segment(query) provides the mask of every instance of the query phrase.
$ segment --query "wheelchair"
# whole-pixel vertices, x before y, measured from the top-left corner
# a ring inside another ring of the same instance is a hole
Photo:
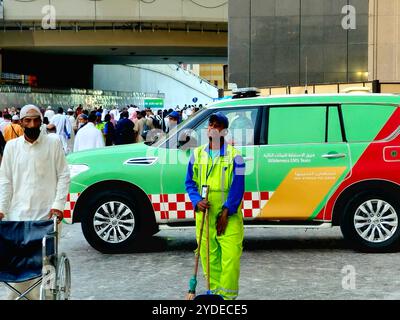
[[[53,218],[55,219],[42,221],[0,221],[0,282],[17,295],[16,301],[22,299],[29,300],[27,296],[31,291],[40,286],[40,300],[68,300],[70,296],[71,278],[70,263],[65,253],[58,255],[58,230],[57,217]],[[32,280],[32,285],[25,291],[21,292],[14,288],[10,283],[19,283]]]

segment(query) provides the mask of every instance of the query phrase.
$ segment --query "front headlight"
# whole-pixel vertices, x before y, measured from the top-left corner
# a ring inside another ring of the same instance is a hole
[[[74,165],[69,165],[70,175],[71,179],[72,178],[90,169],[89,168],[87,165],[78,165],[72,164]]]

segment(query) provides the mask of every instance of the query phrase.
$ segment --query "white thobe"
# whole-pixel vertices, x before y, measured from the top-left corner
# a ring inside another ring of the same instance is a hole
[[[67,154],[71,152],[68,148],[68,141],[71,137],[72,127],[70,122],[66,115],[60,114],[58,114],[54,116],[50,122],[50,123],[55,125],[56,127],[57,133],[60,137],[64,150],[64,151]]]
[[[70,139],[69,139],[67,143],[68,147],[68,153],[72,152],[74,147],[75,133],[73,129],[73,128],[75,124],[75,117],[73,116],[67,116],[68,119],[70,123],[71,127]]]
[[[70,175],[69,170],[60,140],[53,135],[40,134],[39,138],[32,144],[25,140],[24,136],[9,141],[6,145],[0,169],[0,211],[6,215],[5,219],[9,221],[27,221],[46,220],[51,209],[64,210],[70,183]]]
[[[137,108],[131,107],[129,109],[128,107],[129,118],[131,118],[131,117],[134,111],[135,113],[136,109]]]
[[[114,109],[110,111],[110,115],[112,114],[114,116],[114,120],[117,121],[121,120],[120,119],[120,111],[119,113],[118,109]]]
[[[74,152],[104,147],[105,145],[103,135],[101,131],[95,127],[92,122],[88,122],[85,126],[79,129],[75,137]]]
[[[49,121],[50,122],[55,115],[55,112],[54,111],[49,109],[50,110],[46,110],[44,116],[45,117],[47,117]]]

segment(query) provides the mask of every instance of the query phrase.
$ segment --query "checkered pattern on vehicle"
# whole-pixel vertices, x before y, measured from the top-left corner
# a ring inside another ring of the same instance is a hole
[[[68,194],[67,199],[64,210],[64,220],[68,223],[72,223],[72,216],[75,205],[80,194],[81,193],[74,193],[72,194]]]
[[[174,221],[179,221],[187,219],[194,220],[194,213],[192,204],[188,195],[186,194],[164,194],[162,195],[148,195],[149,198],[153,206],[157,222]],[[253,218],[258,215],[269,199],[272,193],[266,192],[245,192],[243,200],[242,213],[245,218]]]
[[[193,220],[195,217],[193,207],[189,197],[187,194],[161,194],[156,195],[148,195],[153,207],[155,213],[156,221],[160,223],[167,221],[174,222],[172,221]],[[242,211],[244,218],[254,218],[259,215],[261,210],[266,204],[272,195],[272,192],[245,192],[242,205]],[[74,194],[68,194],[67,200],[64,211],[64,220],[68,223],[72,223],[72,215],[78,198],[80,194],[76,193]]]
[[[266,204],[269,199],[270,195],[269,192],[245,192],[243,199],[242,210],[244,218],[251,218],[255,217],[259,214],[261,210]]]
[[[193,206],[188,195],[186,194],[164,194],[160,195],[148,195],[154,209],[156,217],[156,221],[160,222],[164,220],[173,221],[185,219],[194,219],[194,213]]]

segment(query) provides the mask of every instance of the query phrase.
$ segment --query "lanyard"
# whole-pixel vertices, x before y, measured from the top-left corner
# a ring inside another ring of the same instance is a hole
[[[211,148],[207,154],[209,158],[210,157],[212,161],[212,164],[210,170],[208,170],[209,162],[210,161],[207,161],[206,176],[206,183],[208,179],[211,174],[212,171],[214,167],[214,160],[212,156],[210,154],[212,149]],[[215,160],[220,157],[220,151],[219,153],[215,158]]]
[[[209,162],[207,158],[206,176],[206,183],[212,171],[214,164],[214,162],[212,158],[209,153],[207,154],[209,158],[210,156],[212,161],[212,162],[210,170],[208,170]]]

